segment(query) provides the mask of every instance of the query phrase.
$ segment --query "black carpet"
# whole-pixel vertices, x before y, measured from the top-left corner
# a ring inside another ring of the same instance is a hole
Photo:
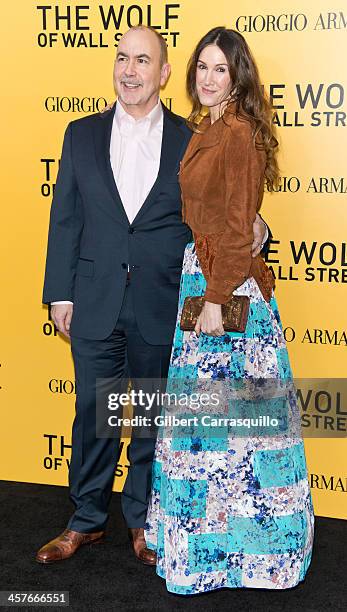
[[[346,521],[317,517],[313,560],[305,582],[293,589],[282,591],[273,591],[253,589],[223,589],[206,594],[185,597],[168,593],[164,581],[156,575],[154,567],[145,566],[136,560],[128,543],[126,526],[121,514],[119,494],[113,494],[107,536],[104,544],[83,547],[69,560],[47,566],[43,566],[33,561],[36,550],[63,530],[72,511],[67,489],[61,487],[0,481],[1,534],[0,573],[0,590],[29,590],[70,591],[70,605],[67,609],[75,612],[94,611],[171,611],[184,610],[256,612],[287,611],[293,612],[300,610],[316,612],[328,610],[346,610],[346,589],[345,585],[346,567]],[[20,609],[62,611],[62,607],[35,607]],[[0,610],[9,610],[14,608],[7,607]]]

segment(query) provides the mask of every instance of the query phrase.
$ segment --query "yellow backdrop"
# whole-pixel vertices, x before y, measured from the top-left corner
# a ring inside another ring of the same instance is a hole
[[[345,173],[346,131],[346,36],[347,16],[339,6],[319,0],[312,4],[308,0],[285,2],[216,0],[212,3],[183,0],[174,4],[157,0],[137,3],[60,1],[50,4],[27,0],[19,5],[9,2],[3,7],[1,43],[6,60],[1,77],[4,84],[1,160],[3,274],[1,367],[2,437],[0,449],[1,479],[66,485],[74,404],[73,368],[68,343],[57,335],[41,299],[49,211],[65,127],[69,121],[95,111],[114,98],[112,83],[113,58],[120,35],[140,21],[157,27],[168,42],[172,76],[161,98],[177,113],[186,115],[189,108],[184,89],[186,63],[195,43],[209,28],[223,24],[244,34],[257,60],[263,83],[273,96],[281,145],[282,188],[276,195],[265,194],[262,212],[271,227],[275,239],[269,259],[277,279],[277,294],[294,373],[303,379],[303,412],[310,437],[305,439],[315,510],[318,515],[347,518],[345,466],[347,401],[342,386],[347,366],[345,297],[347,280],[346,211],[347,178]],[[125,445],[119,460],[115,490],[121,489],[127,468]],[[326,392],[335,377],[330,401]]]

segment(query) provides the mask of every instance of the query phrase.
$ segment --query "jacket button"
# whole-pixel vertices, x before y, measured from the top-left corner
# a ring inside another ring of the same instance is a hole
[[[135,231],[136,230],[132,227],[131,226],[128,230],[129,235],[130,234],[133,234]]]
[[[127,268],[127,264],[125,263],[123,263],[121,264],[123,269],[126,269]]]

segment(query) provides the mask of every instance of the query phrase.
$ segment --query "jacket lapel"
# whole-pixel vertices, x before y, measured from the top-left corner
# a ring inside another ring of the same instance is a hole
[[[187,140],[185,133],[181,128],[181,121],[178,119],[162,104],[164,116],[163,117],[163,133],[159,171],[157,178],[141,208],[139,210],[133,222],[134,223],[141,219],[146,212],[150,207],[159,193],[163,183],[175,174],[175,170],[179,167],[179,162],[182,158]]]
[[[162,104],[164,116],[163,117],[163,133],[161,151],[160,163],[158,175],[149,193],[134,219],[133,223],[137,222],[146,212],[153,203],[160,192],[162,186],[162,182],[166,180],[174,173],[179,161],[183,155],[184,149],[187,139],[185,134],[181,127],[181,122]],[[113,121],[116,106],[116,102],[112,109],[104,113],[100,114],[100,121],[95,123],[94,136],[97,163],[101,175],[116,206],[114,213],[118,221],[121,221],[128,226],[130,225],[120,196],[114,178],[110,158],[110,144]]]
[[[116,107],[116,102],[111,110],[100,114],[100,121],[95,123],[94,136],[94,140],[96,155],[97,165],[104,182],[106,185],[113,200],[116,204],[116,208],[113,211],[118,221],[120,220],[128,226],[129,226],[129,221],[123,205],[115,182],[110,159],[110,145],[113,120]]]

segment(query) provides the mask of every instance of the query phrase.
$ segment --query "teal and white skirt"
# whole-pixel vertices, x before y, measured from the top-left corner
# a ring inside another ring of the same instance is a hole
[[[157,552],[157,574],[166,580],[167,589],[173,593],[190,595],[222,588],[253,588],[284,589],[293,587],[303,580],[310,564],[313,541],[314,519],[303,444],[300,427],[300,415],[295,396],[290,392],[285,402],[287,426],[270,435],[266,428],[253,428],[248,435],[238,433],[235,427],[221,427],[212,436],[198,428],[183,436],[176,433],[171,423],[161,427],[157,440],[152,475],[152,489],[145,528],[146,545]],[[185,296],[203,295],[206,285],[195,251],[194,243],[189,243],[185,249],[176,327],[171,357],[167,389],[174,389],[177,381],[226,384],[235,391],[262,380],[285,382],[284,388],[292,379],[288,355],[277,305],[274,296],[267,304],[253,278],[248,279],[234,294],[250,296],[250,310],[245,333],[228,332],[219,337],[180,331],[179,323]],[[262,415],[267,408],[272,417],[282,410],[278,398],[252,402],[244,401],[244,397],[238,402],[225,402],[247,417],[261,406]]]

